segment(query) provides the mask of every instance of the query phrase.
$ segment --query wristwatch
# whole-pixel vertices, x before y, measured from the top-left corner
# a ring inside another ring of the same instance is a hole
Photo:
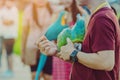
[[[71,54],[70,56],[70,60],[73,62],[77,62],[78,60],[77,56],[78,50],[74,50]]]

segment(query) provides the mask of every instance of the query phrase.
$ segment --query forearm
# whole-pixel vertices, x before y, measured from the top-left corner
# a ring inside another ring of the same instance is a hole
[[[105,61],[105,57],[101,57],[100,55],[96,53],[88,54],[81,52],[79,52],[77,56],[78,58],[78,62],[86,66],[87,67],[98,70],[108,70],[108,71],[112,69],[110,65],[111,65],[111,62],[106,59]],[[106,56],[106,58],[107,58],[107,57]]]
[[[24,52],[25,51],[26,41],[25,39],[22,39],[22,52]]]
[[[22,34],[22,51],[25,51],[26,44],[28,35],[28,30],[27,29],[23,29]]]

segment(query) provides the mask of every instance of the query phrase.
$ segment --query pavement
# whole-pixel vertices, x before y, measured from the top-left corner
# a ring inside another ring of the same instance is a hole
[[[31,80],[31,77],[30,70],[29,66],[27,66],[23,64],[22,63],[20,57],[16,55],[13,55],[13,71],[14,73],[12,77],[6,77],[1,75],[7,70],[6,54],[2,54],[2,66],[0,68],[0,80]]]

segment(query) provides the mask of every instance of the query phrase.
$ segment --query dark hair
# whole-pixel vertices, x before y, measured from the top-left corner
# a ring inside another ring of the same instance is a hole
[[[79,12],[82,16],[82,14],[79,10],[78,8],[75,0],[73,0],[71,7],[72,16],[74,23],[75,23],[77,19],[76,16]]]
[[[82,14],[79,10],[76,4],[76,1],[74,0],[72,0],[72,3],[70,8],[72,15],[73,22],[75,23],[77,19],[76,16],[78,13]],[[68,8],[66,8],[64,9],[68,11]]]
[[[112,9],[115,14],[116,16],[117,14],[117,13],[115,8],[111,6]]]
[[[39,27],[43,26],[40,24],[39,25],[38,16],[37,9],[35,4],[33,2],[32,14],[33,12],[33,19]],[[47,3],[46,6],[50,14],[52,14],[52,10],[49,3]]]

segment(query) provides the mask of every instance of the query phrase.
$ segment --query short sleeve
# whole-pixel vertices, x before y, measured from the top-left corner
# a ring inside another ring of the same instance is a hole
[[[96,18],[94,25],[93,24],[92,34],[90,35],[91,39],[92,47],[92,51],[95,52],[106,50],[114,50],[115,48],[115,29],[114,22],[111,22],[113,21],[108,18],[102,17],[101,17],[97,19]]]

